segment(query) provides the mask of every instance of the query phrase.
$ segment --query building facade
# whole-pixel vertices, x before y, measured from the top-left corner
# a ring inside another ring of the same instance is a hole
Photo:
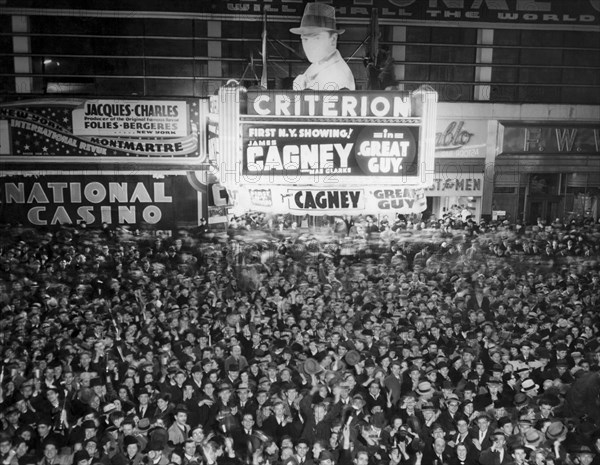
[[[388,90],[412,91],[426,83],[439,94],[438,135],[436,142],[436,181],[427,190],[432,213],[440,216],[452,211],[490,217],[494,215],[532,222],[541,219],[588,217],[597,219],[600,175],[600,4],[595,0],[495,0],[341,0],[329,2],[336,6],[338,23],[346,30],[339,40],[339,50],[352,69],[358,89],[367,89],[370,84],[367,65],[374,45],[380,51],[374,65],[385,72]],[[66,0],[54,2],[51,7],[41,0],[5,0],[0,3],[0,51],[0,97],[2,102],[41,97],[184,99],[208,97],[232,79],[251,89],[266,79],[268,89],[286,89],[307,66],[298,39],[289,29],[298,25],[306,2],[302,0],[213,0],[204,2],[114,1],[98,2],[92,10]]]

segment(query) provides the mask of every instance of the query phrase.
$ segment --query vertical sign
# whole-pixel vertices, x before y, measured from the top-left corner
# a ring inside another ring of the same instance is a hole
[[[0,155],[6,155],[10,154],[10,137],[9,124],[8,120],[0,120]]]

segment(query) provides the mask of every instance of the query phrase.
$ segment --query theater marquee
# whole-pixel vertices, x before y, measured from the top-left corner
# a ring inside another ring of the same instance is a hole
[[[219,135],[208,140],[213,156],[215,176],[230,191],[236,210],[258,210],[268,212],[321,215],[372,213],[418,213],[426,208],[425,188],[433,181],[435,160],[437,93],[429,88],[422,88],[412,93],[359,91],[355,92],[296,92],[279,90],[247,92],[239,87],[228,85],[220,89],[218,104],[209,120],[207,133]]]
[[[291,125],[279,124],[244,124],[243,129],[243,174],[268,173],[286,176],[290,179],[302,175],[376,176],[415,175],[418,165],[417,149],[418,141],[418,126],[368,126],[349,124],[327,125],[320,123]]]

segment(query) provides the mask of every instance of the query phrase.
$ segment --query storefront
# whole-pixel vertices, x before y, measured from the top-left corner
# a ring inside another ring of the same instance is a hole
[[[539,219],[550,223],[556,219],[599,218],[600,165],[600,108],[595,106],[573,105],[521,105],[474,103],[440,103],[438,109],[435,167],[437,184],[427,190],[428,203],[434,215],[441,217],[448,213],[465,215],[472,208],[474,218],[505,218],[511,221],[521,220],[534,225]],[[465,183],[457,183],[454,179],[462,179]]]
[[[566,121],[536,123],[526,122],[500,122],[498,156],[496,162],[496,181],[494,189],[494,201],[497,208],[511,213],[513,217],[521,219],[530,225],[544,220],[548,225],[557,218],[562,220],[579,219],[598,219],[598,195],[600,191],[600,124],[596,122],[574,124],[574,122]]]
[[[481,199],[483,192],[484,177],[483,174],[448,173],[446,176],[434,179],[434,182],[430,188],[425,191],[425,195],[432,200],[431,209],[432,213],[437,219],[449,217],[465,221],[470,217],[477,221],[481,218]]]
[[[439,111],[444,116],[438,117],[437,124],[435,155],[435,176],[433,181],[425,192],[427,197],[431,212],[434,218],[441,218],[450,217],[465,220],[468,216],[477,221],[481,218],[482,213],[484,186],[487,180],[485,174],[485,160],[488,143],[488,119],[478,119],[474,116],[467,118],[450,118],[445,115],[453,112],[453,104],[439,104]]]

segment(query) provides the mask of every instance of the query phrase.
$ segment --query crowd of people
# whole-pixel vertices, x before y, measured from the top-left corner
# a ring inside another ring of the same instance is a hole
[[[213,233],[205,226],[163,236],[121,228],[92,230],[80,226],[44,231],[12,226],[3,228],[0,241],[0,461],[2,465],[211,465],[220,464],[287,465],[598,464],[600,455],[600,222],[589,221],[530,225],[466,220],[412,221],[402,217],[382,221],[366,218],[332,218],[323,229],[308,231],[291,225],[257,230],[255,222],[240,221],[226,232]]]

